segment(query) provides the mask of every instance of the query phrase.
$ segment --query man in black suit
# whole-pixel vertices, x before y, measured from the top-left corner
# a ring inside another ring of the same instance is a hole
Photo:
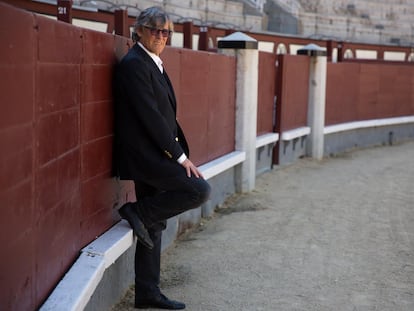
[[[117,66],[115,73],[114,93],[115,97],[115,165],[116,173],[121,179],[134,180],[137,200],[133,203],[127,203],[119,209],[120,216],[128,221],[138,239],[135,255],[135,308],[153,307],[167,309],[184,309],[186,304],[166,298],[159,289],[160,273],[161,236],[166,226],[166,220],[185,211],[198,207],[208,199],[210,192],[210,187],[198,169],[189,159],[189,149],[182,130],[176,119],[176,100],[172,85],[163,67],[159,56],[164,49],[168,39],[172,33],[173,25],[168,15],[159,7],[152,7],[142,11],[137,18],[135,29],[137,41]]]

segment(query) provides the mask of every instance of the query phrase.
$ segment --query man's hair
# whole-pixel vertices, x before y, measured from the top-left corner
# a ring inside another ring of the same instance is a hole
[[[168,15],[162,8],[157,6],[153,6],[145,9],[137,17],[136,21],[134,25],[135,38],[139,41],[139,37],[135,31],[140,27],[146,26],[153,28],[158,28],[165,25],[165,23],[168,23],[168,29],[173,32],[173,23]]]

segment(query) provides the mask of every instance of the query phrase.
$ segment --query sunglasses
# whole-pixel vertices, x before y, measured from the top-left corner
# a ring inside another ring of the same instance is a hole
[[[167,37],[171,36],[172,32],[173,33],[171,30],[165,29],[159,29],[143,25],[143,27],[144,27],[150,30],[151,35],[156,36],[160,34],[161,32],[162,37],[166,38]]]

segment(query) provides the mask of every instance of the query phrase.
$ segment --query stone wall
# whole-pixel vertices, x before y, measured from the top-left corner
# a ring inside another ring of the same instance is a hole
[[[302,7],[298,15],[300,22],[300,30],[298,34],[309,37],[326,38],[331,38],[337,40],[346,40],[356,42],[363,42],[385,44],[396,44],[409,45],[414,43],[414,27],[411,22],[414,20],[414,0],[401,0],[393,1],[381,0],[377,1],[371,0],[362,0],[358,1],[348,0],[299,0]]]
[[[241,1],[211,0],[172,0],[168,1],[152,0],[111,0],[113,5],[107,2],[96,2],[96,6],[100,9],[111,11],[117,8],[127,8],[129,13],[133,15],[138,15],[140,11],[148,7],[156,5],[163,7],[170,15],[175,22],[192,21],[196,25],[216,26],[225,28],[255,31],[263,29],[263,16],[259,11],[247,10],[246,6],[247,4]],[[82,6],[93,6],[92,2],[86,2]],[[75,0],[74,4],[80,5],[83,1]]]
[[[328,39],[379,44],[400,44],[405,46],[414,44],[414,0],[396,0],[392,1],[384,0],[287,0],[171,0],[164,1],[158,0],[132,0],[88,1],[74,0],[74,4],[86,7],[96,7],[102,10],[112,11],[118,8],[128,9],[129,14],[136,15],[144,8],[154,5],[162,6],[168,11],[175,22],[192,21],[195,25],[212,26],[245,31],[270,31],[280,33],[293,34],[318,39]]]

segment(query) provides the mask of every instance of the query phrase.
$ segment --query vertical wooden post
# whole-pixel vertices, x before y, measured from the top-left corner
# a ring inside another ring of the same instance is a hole
[[[115,34],[127,37],[130,37],[130,31],[128,23],[128,12],[125,8],[125,10],[115,10],[114,14],[115,24]]]
[[[332,61],[332,57],[333,53],[334,44],[333,40],[328,40],[327,43],[327,59],[330,63]]]
[[[190,20],[190,22],[184,22],[183,25],[183,32],[184,38],[183,47],[188,49],[192,49],[192,42],[193,28],[193,24]]]
[[[61,21],[68,23],[72,23],[72,0],[58,0],[57,3],[57,18],[60,22]]]
[[[198,50],[205,51],[208,49],[208,27],[206,26],[200,26],[199,38],[198,45]]]
[[[337,60],[338,62],[342,62],[344,57],[343,58],[344,54],[343,56],[344,50],[344,46],[343,42],[338,42],[338,46],[337,44],[338,49],[337,56]]]
[[[384,49],[385,48],[381,47],[376,50],[378,51],[377,58],[379,60],[384,60]]]

